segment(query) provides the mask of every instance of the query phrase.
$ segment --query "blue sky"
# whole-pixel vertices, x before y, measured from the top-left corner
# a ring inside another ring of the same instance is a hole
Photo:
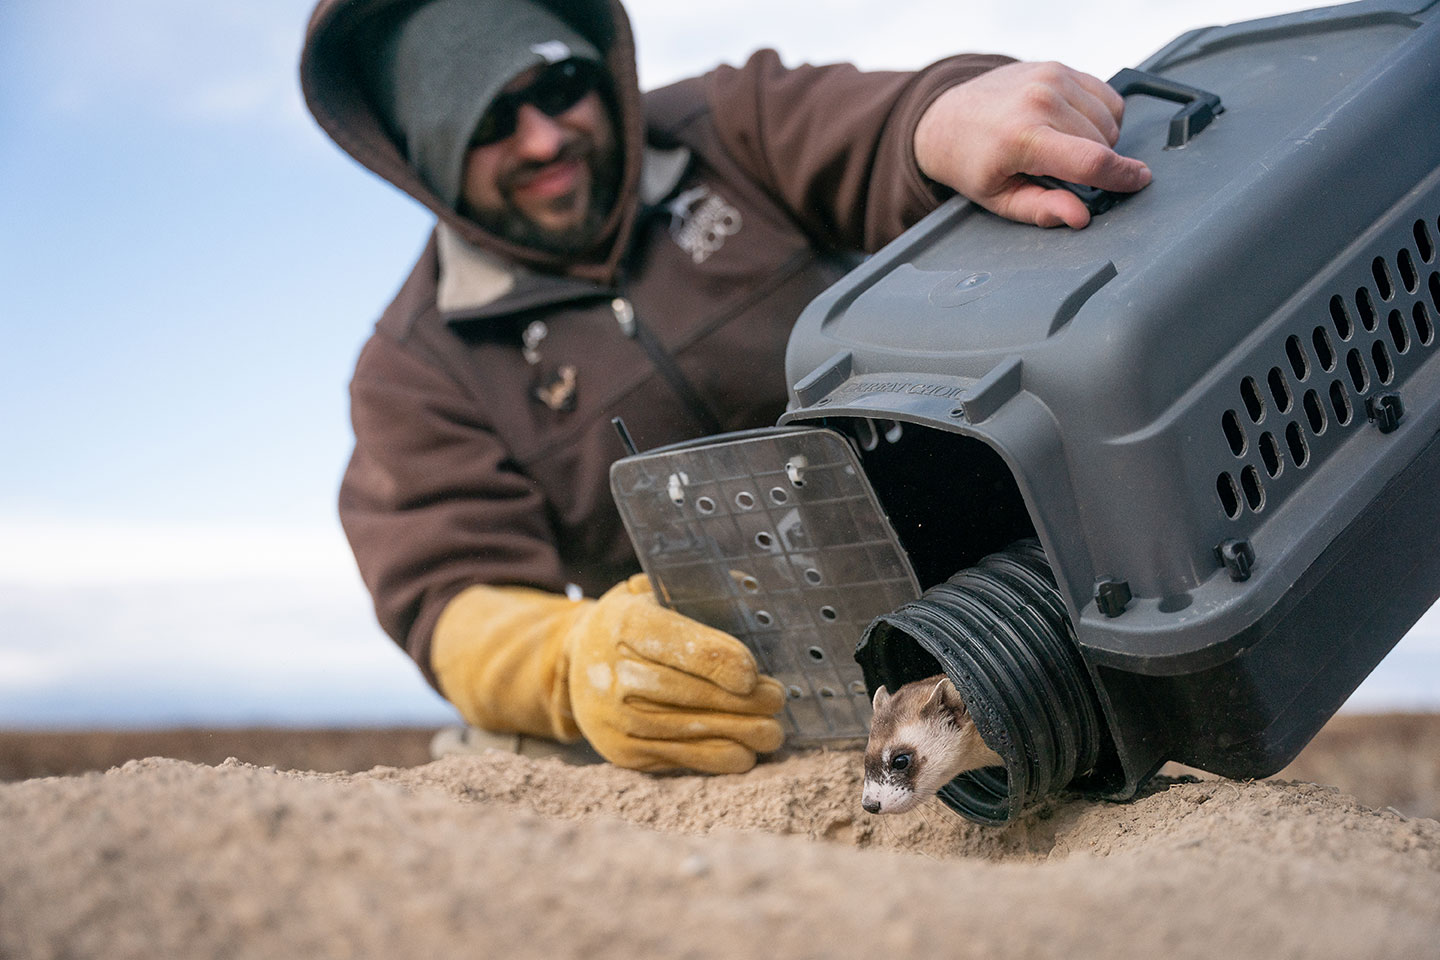
[[[0,306],[0,450],[0,726],[93,724],[440,722],[452,715],[373,623],[334,516],[334,493],[350,445],[345,388],[356,351],[424,241],[430,220],[418,207],[349,161],[316,130],[300,103],[294,65],[310,4],[304,0],[10,0],[0,5]],[[916,0],[691,5],[642,0],[632,5],[645,85],[656,85],[771,44],[791,62],[849,59],[868,67],[912,67],[961,48],[1063,60],[1102,76],[1134,63],[1186,28],[1299,8],[1300,3],[1120,1],[1095,8],[1052,2],[1026,4],[1023,22],[1008,3]],[[1356,701],[1370,706],[1440,705],[1440,628],[1405,641]]]

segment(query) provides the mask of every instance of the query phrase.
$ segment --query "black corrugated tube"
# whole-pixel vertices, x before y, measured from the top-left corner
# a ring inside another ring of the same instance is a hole
[[[938,794],[949,807],[967,818],[986,824],[1005,823],[1045,796],[1063,789],[1096,763],[1101,737],[1095,692],[1074,640],[1073,631],[1045,555],[1037,540],[1027,538],[989,556],[870,625],[855,652],[871,694],[882,682],[892,689],[934,672],[916,646],[933,658],[956,685],[986,743],[1003,758],[1006,765],[957,776]]]

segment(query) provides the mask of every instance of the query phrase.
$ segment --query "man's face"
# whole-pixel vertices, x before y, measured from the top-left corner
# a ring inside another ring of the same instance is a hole
[[[618,191],[619,163],[613,123],[600,95],[591,91],[570,107],[552,117],[531,103],[522,103],[515,112],[515,131],[502,139],[468,149],[462,176],[462,210],[496,234],[520,244],[562,253],[576,253],[588,247],[609,212]],[[541,65],[520,75],[504,88],[503,94],[526,90],[545,68]]]

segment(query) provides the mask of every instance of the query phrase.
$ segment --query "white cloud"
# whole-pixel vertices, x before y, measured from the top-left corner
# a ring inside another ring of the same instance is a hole
[[[53,651],[37,651],[0,648],[0,690],[22,690],[53,682],[64,674],[64,665]]]
[[[0,554],[0,581],[35,584],[126,583],[168,580],[184,582],[258,577],[358,583],[354,562],[338,526],[301,529],[227,526],[170,526],[106,520],[0,517],[0,540],[6,547]]]
[[[455,713],[424,682],[413,662],[375,625],[366,595],[358,584],[328,584],[272,577],[199,582],[178,580],[114,584],[0,584],[0,727],[136,726],[258,724],[454,723]]]

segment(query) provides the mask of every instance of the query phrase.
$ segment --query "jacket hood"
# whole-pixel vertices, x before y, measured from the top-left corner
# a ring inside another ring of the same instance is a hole
[[[558,272],[607,283],[613,275],[633,226],[644,136],[633,39],[627,16],[617,0],[530,0],[546,6],[602,52],[614,86],[616,136],[623,146],[622,182],[617,201],[602,229],[592,252],[577,258],[521,246],[493,234],[449,206],[427,186],[407,161],[368,97],[364,73],[365,58],[375,56],[373,37],[427,0],[320,0],[310,17],[301,57],[299,78],[306,103],[321,128],[356,161],[422,203],[466,242],[512,261],[546,272]]]

